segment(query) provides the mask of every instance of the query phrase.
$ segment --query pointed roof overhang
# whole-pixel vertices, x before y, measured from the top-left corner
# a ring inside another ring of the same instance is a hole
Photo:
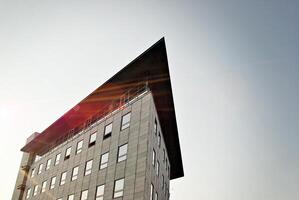
[[[79,132],[80,128],[89,120],[101,114],[101,111],[117,99],[121,98],[124,93],[129,89],[137,86],[145,82],[152,93],[155,105],[157,110],[162,131],[169,157],[171,167],[170,180],[184,176],[182,160],[176,120],[174,104],[170,78],[165,42],[164,37],[156,43],[103,84],[52,124],[41,133],[37,135],[22,148],[21,151],[34,153],[41,155],[50,150],[53,146],[57,144],[57,138],[67,137],[70,133],[75,134]]]

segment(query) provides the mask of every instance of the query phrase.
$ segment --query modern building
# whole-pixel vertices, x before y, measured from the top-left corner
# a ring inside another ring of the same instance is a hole
[[[165,200],[169,199],[170,180],[184,176],[179,140],[172,92],[164,37],[129,64],[58,119],[41,133],[35,133],[28,138],[25,145],[21,150],[23,154],[12,199],[19,200],[101,200],[121,199],[126,200]]]

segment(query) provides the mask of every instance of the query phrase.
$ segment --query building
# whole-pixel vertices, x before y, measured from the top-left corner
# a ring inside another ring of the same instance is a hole
[[[49,200],[108,200],[112,199],[135,200],[164,200],[169,199],[169,188],[170,180],[184,176],[175,112],[164,37],[125,67],[57,120],[41,133],[35,133],[28,138],[25,145],[22,149],[23,155],[12,199],[15,200],[34,199]]]

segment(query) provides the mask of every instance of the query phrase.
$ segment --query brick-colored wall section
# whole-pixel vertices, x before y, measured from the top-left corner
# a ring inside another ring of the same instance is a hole
[[[56,200],[60,198],[66,200],[68,195],[75,194],[75,200],[79,200],[81,191],[88,189],[88,200],[95,199],[96,187],[100,185],[105,184],[104,200],[113,200],[114,181],[121,178],[125,178],[123,197],[116,199],[131,200],[149,200],[150,184],[154,184],[160,200],[168,199],[169,178],[167,168],[163,159],[163,148],[166,152],[166,159],[168,160],[167,152],[164,141],[157,114],[151,93],[149,92],[122,109],[105,119],[99,121],[97,124],[87,128],[84,132],[65,142],[46,154],[40,160],[30,164],[29,154],[24,153],[21,163],[21,167],[25,163],[30,165],[29,175],[35,169],[35,177],[28,176],[24,193],[23,195],[16,188],[24,181],[24,173],[20,170],[16,183],[16,187],[12,197],[13,200],[19,200],[19,196],[24,196],[20,199],[26,199],[27,188],[31,188],[31,193],[29,199]],[[117,163],[118,146],[128,143],[127,160]],[[152,149],[155,149],[160,165],[160,171],[159,176],[156,176],[154,167],[152,165]],[[100,155],[109,151],[109,160],[107,168],[99,170]],[[121,124],[122,116],[131,111],[130,127],[121,131]],[[153,128],[155,118],[158,123],[158,130],[161,134],[161,146],[159,147],[157,143],[157,135],[154,134]],[[112,133],[110,137],[103,139],[104,127],[110,123],[113,123]],[[93,161],[92,169],[90,175],[84,176],[85,163],[92,159]],[[72,170],[75,166],[79,166],[78,180],[71,181]],[[97,135],[95,146],[88,147],[90,135],[95,132]],[[63,186],[59,186],[61,175],[65,171],[67,172],[66,182]],[[81,152],[76,155],[76,149],[77,143],[83,139],[83,147]],[[65,152],[68,147],[72,147],[70,158],[64,161]],[[56,183],[54,189],[49,190],[51,178],[56,176]],[[54,167],[55,156],[61,152],[60,163]],[[43,181],[47,181],[46,191],[41,194],[41,186]],[[166,190],[162,188],[161,182],[162,178],[162,173],[165,178]],[[39,185],[37,195],[33,196],[34,185]],[[44,165],[41,173],[37,175],[38,168],[41,163]],[[47,159],[51,159],[50,169],[46,170]]]

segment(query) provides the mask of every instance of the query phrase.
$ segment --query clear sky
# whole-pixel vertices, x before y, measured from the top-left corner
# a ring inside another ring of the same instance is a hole
[[[51,0],[0,0],[0,154],[1,160],[0,199],[6,200],[11,198],[22,154],[19,149],[25,144],[26,138],[35,131],[41,132],[64,113],[159,39],[164,36],[166,41],[185,175],[186,177],[171,181],[171,200],[292,200],[299,199],[299,37],[299,2],[288,0],[239,0],[179,1],[155,0],[151,1]]]

